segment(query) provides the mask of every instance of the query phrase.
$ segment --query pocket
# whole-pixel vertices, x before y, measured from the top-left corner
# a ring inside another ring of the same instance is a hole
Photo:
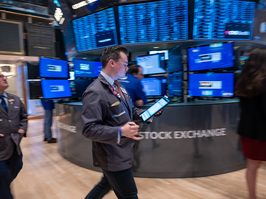
[[[113,125],[118,125],[123,124],[129,121],[128,115],[125,107],[121,102],[119,105],[115,106],[110,106],[108,109],[108,118],[109,118],[111,122],[112,120]]]
[[[108,111],[110,115],[112,118],[115,117],[120,117],[118,116],[122,114],[123,116],[122,112],[124,112],[124,109],[122,103],[119,104],[115,106],[110,106],[108,109]]]

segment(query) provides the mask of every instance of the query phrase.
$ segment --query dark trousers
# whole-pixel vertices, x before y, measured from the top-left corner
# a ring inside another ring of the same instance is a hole
[[[18,155],[15,149],[12,155],[8,160],[0,161],[0,199],[13,199],[13,197],[11,193],[10,186],[11,182],[15,179],[19,172],[22,168],[23,163],[22,160],[22,154]]]
[[[113,172],[105,170],[103,170],[104,175],[100,182],[96,185],[86,197],[85,199],[100,199],[106,194],[110,191],[111,187],[113,189],[118,199],[138,199],[137,194],[137,190],[136,186],[131,169],[132,168],[121,171]]]

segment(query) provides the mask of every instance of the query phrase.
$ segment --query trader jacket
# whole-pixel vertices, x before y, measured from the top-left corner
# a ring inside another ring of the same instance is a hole
[[[135,142],[134,140],[126,137],[121,137],[120,141],[118,135],[119,128],[128,122],[132,121],[141,122],[140,114],[145,110],[132,106],[132,100],[122,85],[121,87],[125,100],[117,92],[113,92],[113,88],[101,74],[100,74],[96,80],[91,84],[89,86],[84,93],[82,99],[83,104],[82,111],[82,118],[84,123],[83,130],[83,135],[94,142],[92,142],[93,161],[94,166],[103,168],[103,169],[111,171],[119,171],[127,169],[131,167],[133,162],[133,149]]]
[[[20,156],[21,152],[20,143],[23,136],[23,134],[18,133],[18,129],[23,129],[26,133],[27,129],[27,121],[28,121],[26,112],[23,104],[18,96],[11,94],[7,93],[8,103],[8,113],[6,112],[4,108],[0,105],[0,133],[5,135],[3,136],[5,137],[0,137],[0,161],[6,160],[10,158],[14,151],[15,150]]]

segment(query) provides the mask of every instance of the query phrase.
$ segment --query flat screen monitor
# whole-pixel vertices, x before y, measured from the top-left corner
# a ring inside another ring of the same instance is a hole
[[[239,68],[241,71],[246,63],[246,60],[250,57],[248,56],[243,56],[245,57],[240,57],[239,60]]]
[[[189,74],[188,92],[191,97],[233,97],[234,95],[234,73],[206,73],[204,74]]]
[[[41,85],[41,81],[28,81],[29,83],[29,89],[30,99],[39,99],[43,98],[43,94]]]
[[[182,59],[181,50],[181,46],[176,46],[176,47],[170,50],[169,51],[169,58],[167,66],[168,68],[168,73],[176,72],[181,71],[183,70]]]
[[[155,77],[153,78],[145,78],[141,80],[142,86],[143,84],[144,91],[148,97],[153,96],[161,96],[166,95],[166,87],[167,81],[165,77]]]
[[[182,90],[183,82],[183,72],[179,72],[177,73],[173,73],[168,75],[168,88],[169,96],[182,96],[182,94],[183,88]]]
[[[131,4],[118,6],[118,10],[120,30],[121,44],[139,43],[150,42],[170,41],[179,40],[186,40],[188,37],[188,0],[164,0],[162,1],[153,1],[142,3]]]
[[[74,69],[75,77],[97,77],[102,69],[102,65],[100,61],[88,61],[84,60],[74,59]]]
[[[138,62],[136,63],[141,66],[143,70],[143,75],[154,74],[166,73],[165,66],[164,54],[157,54],[153,55],[151,55],[145,56],[137,57],[134,59]]]
[[[212,69],[223,68],[234,67],[234,58],[233,47],[233,43],[215,43],[217,44],[212,44],[210,45],[192,48],[188,48],[188,65],[189,71],[209,70]]]
[[[255,15],[253,31],[253,39],[259,42],[266,43],[266,20],[265,22],[266,14],[266,8],[265,1],[259,1],[257,7],[256,12],[255,10]]]
[[[107,46],[116,45],[118,44],[117,39],[116,24],[115,19],[114,10],[113,8],[109,8],[74,20],[73,21],[73,26],[77,49],[78,52],[85,51]]]
[[[63,60],[52,59],[44,58],[41,57],[40,60],[39,65],[40,77],[43,78],[64,78],[68,79],[69,78],[68,63],[67,61]]]
[[[39,63],[35,63],[37,62],[33,63],[27,62],[27,67],[28,79],[38,79],[40,78],[39,67]]]
[[[226,40],[224,39],[233,40],[248,40],[252,39],[252,33],[255,8],[256,3],[251,1],[229,0],[218,1],[206,0],[195,0],[194,13],[193,39],[217,39]]]
[[[149,54],[152,55],[153,54],[164,53],[164,57],[166,61],[167,60],[169,59],[169,55],[168,50],[162,50],[158,51],[149,51]]]
[[[75,82],[76,97],[82,97],[82,96],[84,92],[87,88],[93,81],[94,80],[82,79],[75,79],[74,83]]]
[[[43,98],[46,99],[52,99],[59,98],[72,97],[69,80],[52,80],[42,79],[41,82],[42,90],[43,94]]]

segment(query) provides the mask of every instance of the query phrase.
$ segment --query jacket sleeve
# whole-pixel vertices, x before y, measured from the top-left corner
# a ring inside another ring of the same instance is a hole
[[[143,101],[145,105],[147,100],[146,99],[146,95],[144,91],[143,87],[140,81],[139,81],[136,86],[135,92],[136,98],[136,100],[140,100],[139,99],[143,100]]]
[[[18,100],[20,101],[20,117],[19,129],[23,129],[25,132],[25,133],[27,132],[28,120],[27,116],[28,116],[26,112],[25,108],[22,102],[21,101],[22,100]]]
[[[109,144],[117,144],[119,127],[115,127],[106,125],[103,125],[103,121],[107,114],[107,104],[106,102],[102,100],[102,96],[97,92],[89,90],[90,91],[86,91],[83,95],[82,104],[83,102],[82,111],[82,119],[84,124],[83,127],[82,134],[87,138],[93,141]]]

